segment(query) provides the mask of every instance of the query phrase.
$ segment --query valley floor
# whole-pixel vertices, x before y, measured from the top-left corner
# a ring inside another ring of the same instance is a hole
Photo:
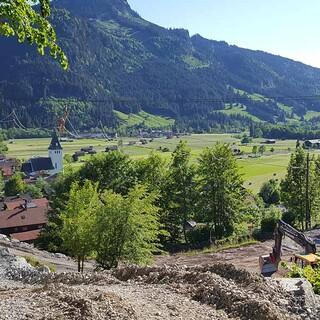
[[[134,145],[129,145],[130,141],[138,142],[139,138],[123,138],[123,151],[134,159],[144,158],[152,152],[157,152],[167,159],[169,159],[172,152],[180,140],[185,140],[191,148],[193,161],[196,162],[200,154],[204,148],[212,146],[217,142],[229,143],[232,147],[240,149],[244,154],[243,156],[238,156],[239,165],[245,181],[245,187],[257,193],[263,183],[271,179],[276,179],[280,180],[284,177],[289,160],[291,152],[295,148],[296,140],[289,140],[277,141],[276,145],[266,145],[266,151],[264,155],[260,157],[252,157],[252,149],[254,145],[260,145],[265,139],[255,139],[252,143],[245,145],[241,145],[240,140],[230,134],[194,134],[194,135],[171,139],[161,138],[155,139],[146,145],[142,145],[138,143]],[[8,144],[9,150],[8,156],[16,157],[22,160],[28,159],[34,156],[42,156],[47,155],[50,139],[17,139]],[[64,154],[72,154],[84,147],[93,146],[97,152],[104,152],[107,145],[117,145],[118,141],[111,141],[107,142],[102,139],[82,139],[62,143]],[[76,163],[65,164],[65,166],[79,167],[91,156],[86,156]],[[165,147],[169,149],[169,152],[163,152],[159,151],[160,147]],[[271,148],[273,148],[274,152],[270,152]]]

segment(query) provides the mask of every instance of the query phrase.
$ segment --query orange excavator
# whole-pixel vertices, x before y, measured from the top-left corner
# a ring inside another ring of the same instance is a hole
[[[320,259],[316,254],[316,245],[314,241],[303,233],[298,231],[290,225],[281,220],[280,219],[276,226],[274,233],[275,243],[273,247],[272,253],[259,257],[259,262],[261,274],[265,276],[270,276],[274,273],[278,271],[280,260],[281,262],[281,256],[282,240],[284,236],[287,236],[304,249],[304,254],[294,254],[294,262],[296,263],[300,262],[301,266],[309,265],[314,266],[319,263]]]

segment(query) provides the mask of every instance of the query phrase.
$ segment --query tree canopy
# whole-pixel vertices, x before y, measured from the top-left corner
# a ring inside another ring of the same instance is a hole
[[[0,34],[9,37],[16,36],[21,44],[26,41],[33,45],[36,45],[39,54],[44,55],[46,50],[48,49],[52,57],[60,62],[61,66],[66,70],[68,66],[68,60],[61,48],[57,43],[56,33],[48,18],[51,12],[50,7],[50,0],[39,0],[39,5],[35,6],[38,1],[36,0],[0,0]]]

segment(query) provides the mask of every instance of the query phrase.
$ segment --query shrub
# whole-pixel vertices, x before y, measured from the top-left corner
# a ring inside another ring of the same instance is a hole
[[[295,265],[294,265],[290,267],[285,266],[289,271],[288,276],[292,278],[300,278],[302,277],[308,280],[311,284],[316,294],[320,294],[320,269],[318,268],[313,269],[310,265],[304,268],[300,268],[299,266]]]
[[[205,224],[198,224],[194,229],[187,232],[187,238],[189,243],[194,244],[198,244],[206,242],[208,242],[210,232],[209,227]]]
[[[51,272],[56,272],[56,266],[52,264],[45,264],[41,262],[34,257],[29,256],[25,256],[23,257],[32,267],[36,268],[47,267],[49,268]]]

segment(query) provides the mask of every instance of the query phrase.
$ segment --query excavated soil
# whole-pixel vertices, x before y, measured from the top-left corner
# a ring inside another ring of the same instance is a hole
[[[285,291],[277,279],[266,279],[253,272],[250,266],[256,266],[256,254],[260,251],[267,251],[270,243],[261,244],[238,251],[236,258],[241,267],[226,263],[216,263],[224,258],[217,259],[222,253],[211,255],[200,255],[188,257],[180,256],[163,257],[157,260],[158,266],[141,268],[132,266],[123,267],[113,271],[97,273],[90,271],[82,275],[71,271],[69,267],[74,262],[61,255],[52,256],[48,253],[38,252],[33,248],[9,243],[6,248],[0,247],[0,320],[65,320],[105,320],[158,320],[162,319],[187,320],[237,320],[270,320],[305,319],[316,320],[320,319],[320,299],[315,297],[310,298],[310,289],[307,295],[300,286],[293,292]],[[36,269],[27,264],[24,259],[16,257],[14,251],[26,253],[54,262],[58,262],[60,268],[59,273],[50,273],[48,268]],[[225,253],[227,258],[235,255],[233,249]],[[241,268],[243,262],[246,269]],[[257,251],[252,254],[252,249]],[[251,255],[246,255],[251,250]]]
[[[80,319],[89,320],[112,319],[153,320],[158,319],[217,320],[238,319],[253,320],[320,319],[320,308],[307,309],[303,295],[294,295],[284,291],[275,280],[262,278],[228,264],[217,264],[210,266],[183,267],[179,266],[149,267],[144,268],[134,267],[125,267],[110,272],[85,274],[69,273],[56,274],[44,272],[38,272],[31,268],[24,268],[19,274],[19,267],[6,273],[8,281],[12,284],[3,288],[0,284],[0,319],[6,320],[27,319],[48,320],[59,319],[76,320]]]

